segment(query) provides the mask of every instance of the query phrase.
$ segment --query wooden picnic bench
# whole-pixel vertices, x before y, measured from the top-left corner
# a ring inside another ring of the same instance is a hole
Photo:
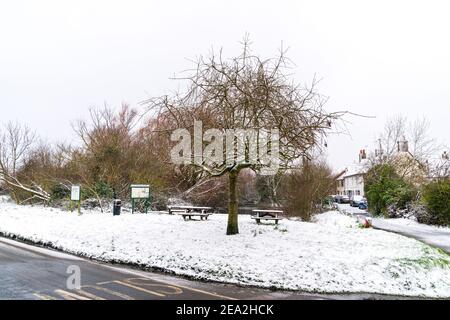
[[[278,216],[284,213],[280,210],[263,210],[257,209],[259,210],[252,210],[253,214],[251,218],[255,220],[259,225],[261,222],[261,220],[272,221],[274,221],[276,225],[279,221],[284,219]]]
[[[175,214],[180,215],[182,216],[184,220],[192,220],[192,217],[200,217],[200,220],[207,220],[210,215],[213,213],[207,212],[212,210],[214,208],[208,207],[184,206],[169,206],[169,214]]]

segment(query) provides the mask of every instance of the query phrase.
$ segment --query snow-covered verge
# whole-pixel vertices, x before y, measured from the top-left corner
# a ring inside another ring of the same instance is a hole
[[[382,221],[391,225],[396,226],[400,228],[407,228],[411,230],[415,230],[419,232],[428,233],[442,232],[450,235],[450,228],[446,226],[427,225],[427,224],[420,223],[413,219],[399,218],[390,218],[392,219],[384,218],[377,218],[378,221]]]
[[[450,228],[443,226],[436,226],[419,223],[414,219],[398,218],[390,218],[374,217],[372,220],[372,224],[374,228],[397,233],[417,239],[431,245],[441,248],[449,253],[450,251]],[[345,204],[339,204],[339,210],[344,213],[350,216],[369,215],[366,211],[355,208]]]
[[[85,214],[81,216],[56,209],[15,205],[10,203],[0,202],[0,233],[47,245],[72,253],[101,260],[135,264],[145,267],[156,268],[200,279],[272,288],[320,292],[358,292],[431,297],[450,297],[450,256],[413,239],[378,230],[358,228],[353,219],[335,212],[330,212],[317,217],[316,223],[283,220],[277,228],[272,225],[257,225],[247,216],[240,216],[240,235],[226,237],[226,216],[214,215],[207,221],[184,222],[182,217],[156,213],[114,216],[107,214]]]
[[[393,219],[375,218],[373,220],[374,227],[381,229],[399,233],[411,236],[421,240],[450,252],[450,227],[428,225],[419,223],[415,220],[402,218]]]

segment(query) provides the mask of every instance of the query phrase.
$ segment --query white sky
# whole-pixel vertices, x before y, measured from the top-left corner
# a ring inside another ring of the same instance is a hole
[[[253,51],[265,57],[275,56],[281,43],[290,48],[288,55],[296,64],[295,77],[300,82],[309,82],[315,74],[323,79],[319,88],[322,94],[329,96],[328,110],[345,110],[376,116],[376,119],[351,118],[348,126],[351,136],[335,136],[329,140],[329,162],[336,168],[357,160],[358,150],[374,143],[375,137],[389,115],[401,113],[411,117],[426,116],[432,124],[432,135],[449,144],[450,94],[450,21],[447,1],[247,1],[99,1],[14,0],[0,2],[0,121],[17,120],[27,123],[48,139],[71,141],[74,137],[70,122],[86,116],[89,107],[107,104],[116,108],[123,100],[134,106],[146,97],[166,93],[176,85],[168,77],[192,66],[186,59],[209,53],[211,47],[224,49],[225,55],[233,56],[239,48],[238,43],[247,31],[253,42]]]

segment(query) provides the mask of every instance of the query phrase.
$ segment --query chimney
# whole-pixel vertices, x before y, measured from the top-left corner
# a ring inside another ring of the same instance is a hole
[[[408,152],[409,148],[408,147],[408,141],[406,140],[404,136],[403,135],[402,140],[401,140],[397,142],[398,148],[398,152]]]
[[[362,150],[360,150],[359,157],[359,161],[361,164],[361,161],[367,158],[366,154],[366,150],[364,149]]]

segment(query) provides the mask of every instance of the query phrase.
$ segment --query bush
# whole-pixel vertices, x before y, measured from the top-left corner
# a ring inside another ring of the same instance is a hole
[[[416,193],[415,188],[398,175],[394,167],[387,164],[373,166],[368,172],[365,179],[365,193],[369,204],[369,208],[376,216],[381,214],[388,216],[391,214],[389,208],[397,210],[405,209],[408,203],[412,202]]]
[[[424,204],[419,203],[415,203],[411,208],[410,212],[412,216],[414,216],[419,223],[429,224],[433,224],[434,220],[433,216],[432,215]]]
[[[96,197],[97,195],[101,198],[107,199],[111,199],[114,198],[114,192],[113,188],[106,183],[101,181],[97,182],[96,182],[94,186],[95,194],[90,194],[92,193],[88,191],[90,190],[83,190],[87,193],[83,195],[83,196],[87,198]]]
[[[51,193],[51,200],[54,201],[61,200],[70,197],[70,190],[66,187],[60,184],[56,184],[51,187],[50,195]]]
[[[323,212],[323,205],[327,198],[331,193],[333,189],[334,181],[332,177],[331,170],[326,164],[319,163],[317,164],[312,163],[304,166],[293,172],[287,173],[282,179],[281,184],[281,188],[279,193],[283,195],[282,203],[286,215],[293,217],[299,217],[304,221],[310,221],[313,215]]]
[[[422,223],[441,225],[450,225],[450,180],[443,181],[433,182],[426,185],[422,188],[422,201],[427,209],[428,215],[421,217],[421,221],[417,220]]]

